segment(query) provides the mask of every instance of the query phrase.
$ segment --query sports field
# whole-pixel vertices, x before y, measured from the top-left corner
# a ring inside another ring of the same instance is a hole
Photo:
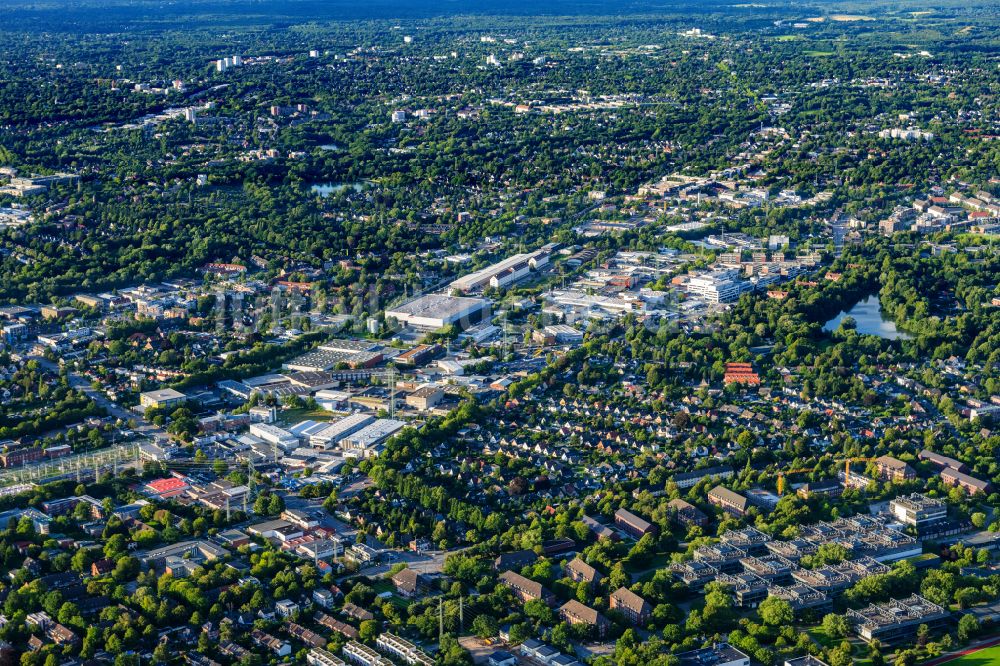
[[[959,657],[953,660],[945,662],[950,666],[1000,666],[1000,646],[993,646],[977,652]]]

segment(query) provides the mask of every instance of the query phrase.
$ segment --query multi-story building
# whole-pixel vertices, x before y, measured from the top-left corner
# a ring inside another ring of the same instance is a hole
[[[430,385],[418,388],[406,396],[405,401],[407,405],[421,411],[426,411],[431,409],[438,405],[444,398],[445,394],[442,388]]]
[[[624,509],[619,509],[615,514],[615,525],[634,538],[638,539],[647,534],[655,534],[657,531],[657,527],[649,522]]]
[[[749,555],[754,556],[767,554],[766,543],[772,539],[768,535],[760,531],[753,527],[747,527],[740,530],[730,530],[721,535],[720,540],[722,543],[739,548]]]
[[[286,627],[287,632],[297,640],[313,648],[323,648],[327,643],[327,639],[319,634],[294,622],[287,622]]]
[[[796,494],[804,499],[808,499],[813,496],[838,497],[843,493],[843,486],[838,480],[830,480],[805,483],[796,490]]]
[[[596,520],[588,516],[584,515],[580,520],[587,527],[597,540],[610,539],[608,540],[616,541],[620,539],[619,535],[613,530],[607,526],[600,523]]]
[[[306,660],[309,666],[346,666],[346,662],[327,650],[319,647],[314,647],[307,653]]]
[[[550,604],[555,601],[555,596],[539,583],[525,577],[512,571],[506,571],[499,576],[500,582],[510,588],[514,594],[520,601],[525,602],[538,599]]]
[[[331,591],[322,588],[318,588],[313,590],[311,597],[314,603],[319,606],[326,609],[332,608],[335,602],[335,596]]]
[[[696,560],[691,560],[670,565],[669,569],[674,577],[684,584],[691,590],[697,592],[702,591],[707,584],[714,581],[719,574],[719,570],[707,563]]]
[[[769,596],[773,596],[787,601],[795,613],[807,610],[823,611],[832,607],[832,601],[826,593],[799,583],[788,586],[782,586],[772,585],[768,591]]]
[[[971,476],[954,469],[947,468],[940,471],[940,477],[943,483],[950,486],[959,486],[969,494],[984,493],[988,493],[992,487],[990,483]]]
[[[280,518],[305,530],[314,528],[319,525],[319,521],[314,517],[305,511],[297,509],[286,509],[280,514]]]
[[[417,596],[424,585],[422,576],[414,570],[409,568],[404,568],[392,576],[391,580],[398,594],[407,598]]]
[[[396,365],[414,367],[421,366],[442,355],[445,350],[441,345],[435,344],[421,344],[396,356],[393,360]]]
[[[259,629],[253,629],[250,635],[251,639],[257,646],[268,649],[273,652],[276,656],[283,657],[291,654],[291,646],[285,641],[283,641]]]
[[[830,595],[838,595],[862,579],[871,576],[887,573],[892,569],[887,565],[867,556],[858,560],[842,562],[837,564],[827,565],[813,569],[797,569],[791,573],[792,578],[797,582]]]
[[[375,650],[354,640],[352,640],[343,646],[342,653],[347,661],[363,666],[394,666],[392,661],[384,657]]]
[[[782,666],[828,666],[827,664],[815,656],[807,654],[801,657],[785,660]]]
[[[968,471],[967,465],[955,459],[924,449],[918,455],[919,460],[929,462],[940,469],[950,468],[964,473]]]
[[[856,632],[862,639],[869,642],[878,641],[884,645],[890,645],[911,638],[919,625],[926,625],[932,631],[945,625],[950,621],[951,615],[950,611],[916,594],[904,599],[895,599],[885,603],[871,605],[858,611],[848,609],[847,614],[848,621],[853,624]]]
[[[338,633],[349,639],[356,639],[360,636],[358,630],[352,626],[337,619],[319,610],[313,617],[318,624]]]
[[[379,559],[379,552],[367,544],[361,543],[355,543],[346,551],[345,555],[357,562],[364,564],[375,562]]]
[[[726,586],[732,595],[737,606],[744,608],[755,608],[768,596],[769,582],[751,573],[742,573],[733,575],[725,574],[719,574],[716,581]]]
[[[514,570],[518,570],[537,561],[538,557],[534,551],[529,549],[500,554],[494,561],[494,569],[498,571]]]
[[[634,624],[644,624],[648,619],[652,611],[652,607],[648,602],[638,595],[624,587],[621,587],[610,595],[609,602],[609,609],[618,611],[630,622]]]
[[[288,599],[283,599],[275,602],[275,610],[278,616],[285,618],[291,617],[299,611],[299,605],[296,603]]]
[[[0,454],[0,464],[5,468],[17,467],[34,462],[36,462],[44,458],[45,454],[44,450],[39,447],[27,447],[10,451]]]
[[[699,649],[681,653],[676,655],[679,661],[679,666],[749,666],[750,658],[739,650],[726,643],[715,643],[712,647]]]
[[[704,526],[708,524],[709,519],[703,512],[693,505],[682,499],[677,498],[670,501],[667,506],[668,511],[676,522],[688,526]]]
[[[876,459],[874,462],[877,473],[880,479],[896,482],[901,482],[914,479],[917,477],[915,470],[906,463],[890,456],[884,455]]]
[[[602,578],[601,574],[592,566],[583,561],[580,557],[577,557],[566,564],[565,570],[567,577],[576,582],[584,582],[591,586],[597,585]]]
[[[704,478],[716,478],[723,479],[733,477],[734,471],[731,467],[723,466],[715,466],[692,471],[676,474],[672,480],[679,489],[684,489],[692,487],[696,485]]]
[[[692,277],[687,283],[686,288],[689,294],[710,303],[726,303],[736,301],[741,294],[751,291],[753,287],[749,282],[740,279],[738,269],[718,270]]]
[[[707,497],[710,504],[719,507],[728,513],[735,515],[741,516],[745,514],[749,508],[750,504],[749,500],[745,497],[720,485],[715,487],[709,492]]]
[[[747,556],[746,551],[722,542],[714,544],[708,544],[698,547],[693,553],[694,560],[711,566],[724,573],[735,573],[741,569],[740,561]]]
[[[180,392],[170,388],[146,392],[140,394],[140,406],[146,409],[152,408],[163,409],[168,409],[182,404],[187,401],[187,396]]]
[[[576,600],[570,600],[559,608],[558,612],[560,619],[570,624],[575,624],[587,626],[593,628],[599,637],[603,637],[610,625],[610,623],[607,618],[597,611],[583,604]]]
[[[758,557],[746,557],[741,559],[740,563],[745,571],[751,573],[772,583],[783,584],[791,581],[791,572],[798,567],[792,562],[783,557],[773,554],[769,554]]]
[[[896,519],[905,524],[917,527],[921,527],[928,524],[941,522],[947,518],[947,506],[945,502],[922,494],[914,493],[907,496],[901,496],[889,501],[890,512]]]

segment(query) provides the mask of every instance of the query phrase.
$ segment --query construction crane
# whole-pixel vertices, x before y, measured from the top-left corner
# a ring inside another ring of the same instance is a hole
[[[779,496],[784,495],[785,485],[785,476],[794,474],[814,471],[814,468],[802,468],[790,470],[782,470],[778,472],[777,483],[777,491]],[[874,457],[862,457],[860,456],[847,458],[843,460],[845,467],[845,486],[850,478],[850,467],[852,462],[869,462],[878,459]]]
[[[875,457],[851,457],[844,460],[845,468],[845,478],[844,476],[845,487],[849,485],[850,475],[850,470],[851,462],[868,462],[876,460],[878,459]]]
[[[777,483],[777,491],[779,496],[784,495],[785,485],[785,476],[795,474],[814,471],[814,468],[799,468],[801,469],[787,470],[782,470],[778,472]]]

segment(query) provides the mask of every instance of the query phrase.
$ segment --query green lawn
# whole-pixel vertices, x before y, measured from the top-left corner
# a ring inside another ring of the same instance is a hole
[[[377,595],[378,594],[389,592],[395,593],[395,587],[390,578],[382,578],[373,582],[372,586]],[[408,608],[409,601],[393,593],[387,600],[398,608]]]
[[[814,641],[825,648],[829,648],[839,644],[841,639],[836,639],[830,638],[822,628],[823,627],[815,627],[807,631]]]
[[[328,421],[341,417],[337,414],[320,409],[321,410],[310,410],[302,408],[303,409],[295,409],[279,411],[278,418],[278,423],[290,426],[298,423],[304,420],[311,419],[317,421]]]
[[[651,576],[653,572],[652,569],[657,569],[664,568],[670,564],[670,553],[658,553],[644,563],[638,564],[627,563],[624,568],[629,573],[635,573],[641,571],[647,571]]]
[[[1000,666],[1000,646],[993,646],[969,655],[963,656],[951,661],[947,662],[950,666]]]

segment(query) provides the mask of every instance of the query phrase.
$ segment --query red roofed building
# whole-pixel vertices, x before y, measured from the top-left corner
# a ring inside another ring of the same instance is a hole
[[[190,487],[184,478],[171,477],[150,481],[145,487],[148,494],[155,495],[161,498],[171,498],[182,494]]]
[[[751,385],[755,386],[760,384],[760,378],[749,363],[727,363],[724,381],[725,385],[734,384],[738,384]]]
[[[247,267],[239,264],[217,263],[209,263],[204,266],[202,270],[205,272],[220,275],[230,275],[243,273],[247,271]]]

